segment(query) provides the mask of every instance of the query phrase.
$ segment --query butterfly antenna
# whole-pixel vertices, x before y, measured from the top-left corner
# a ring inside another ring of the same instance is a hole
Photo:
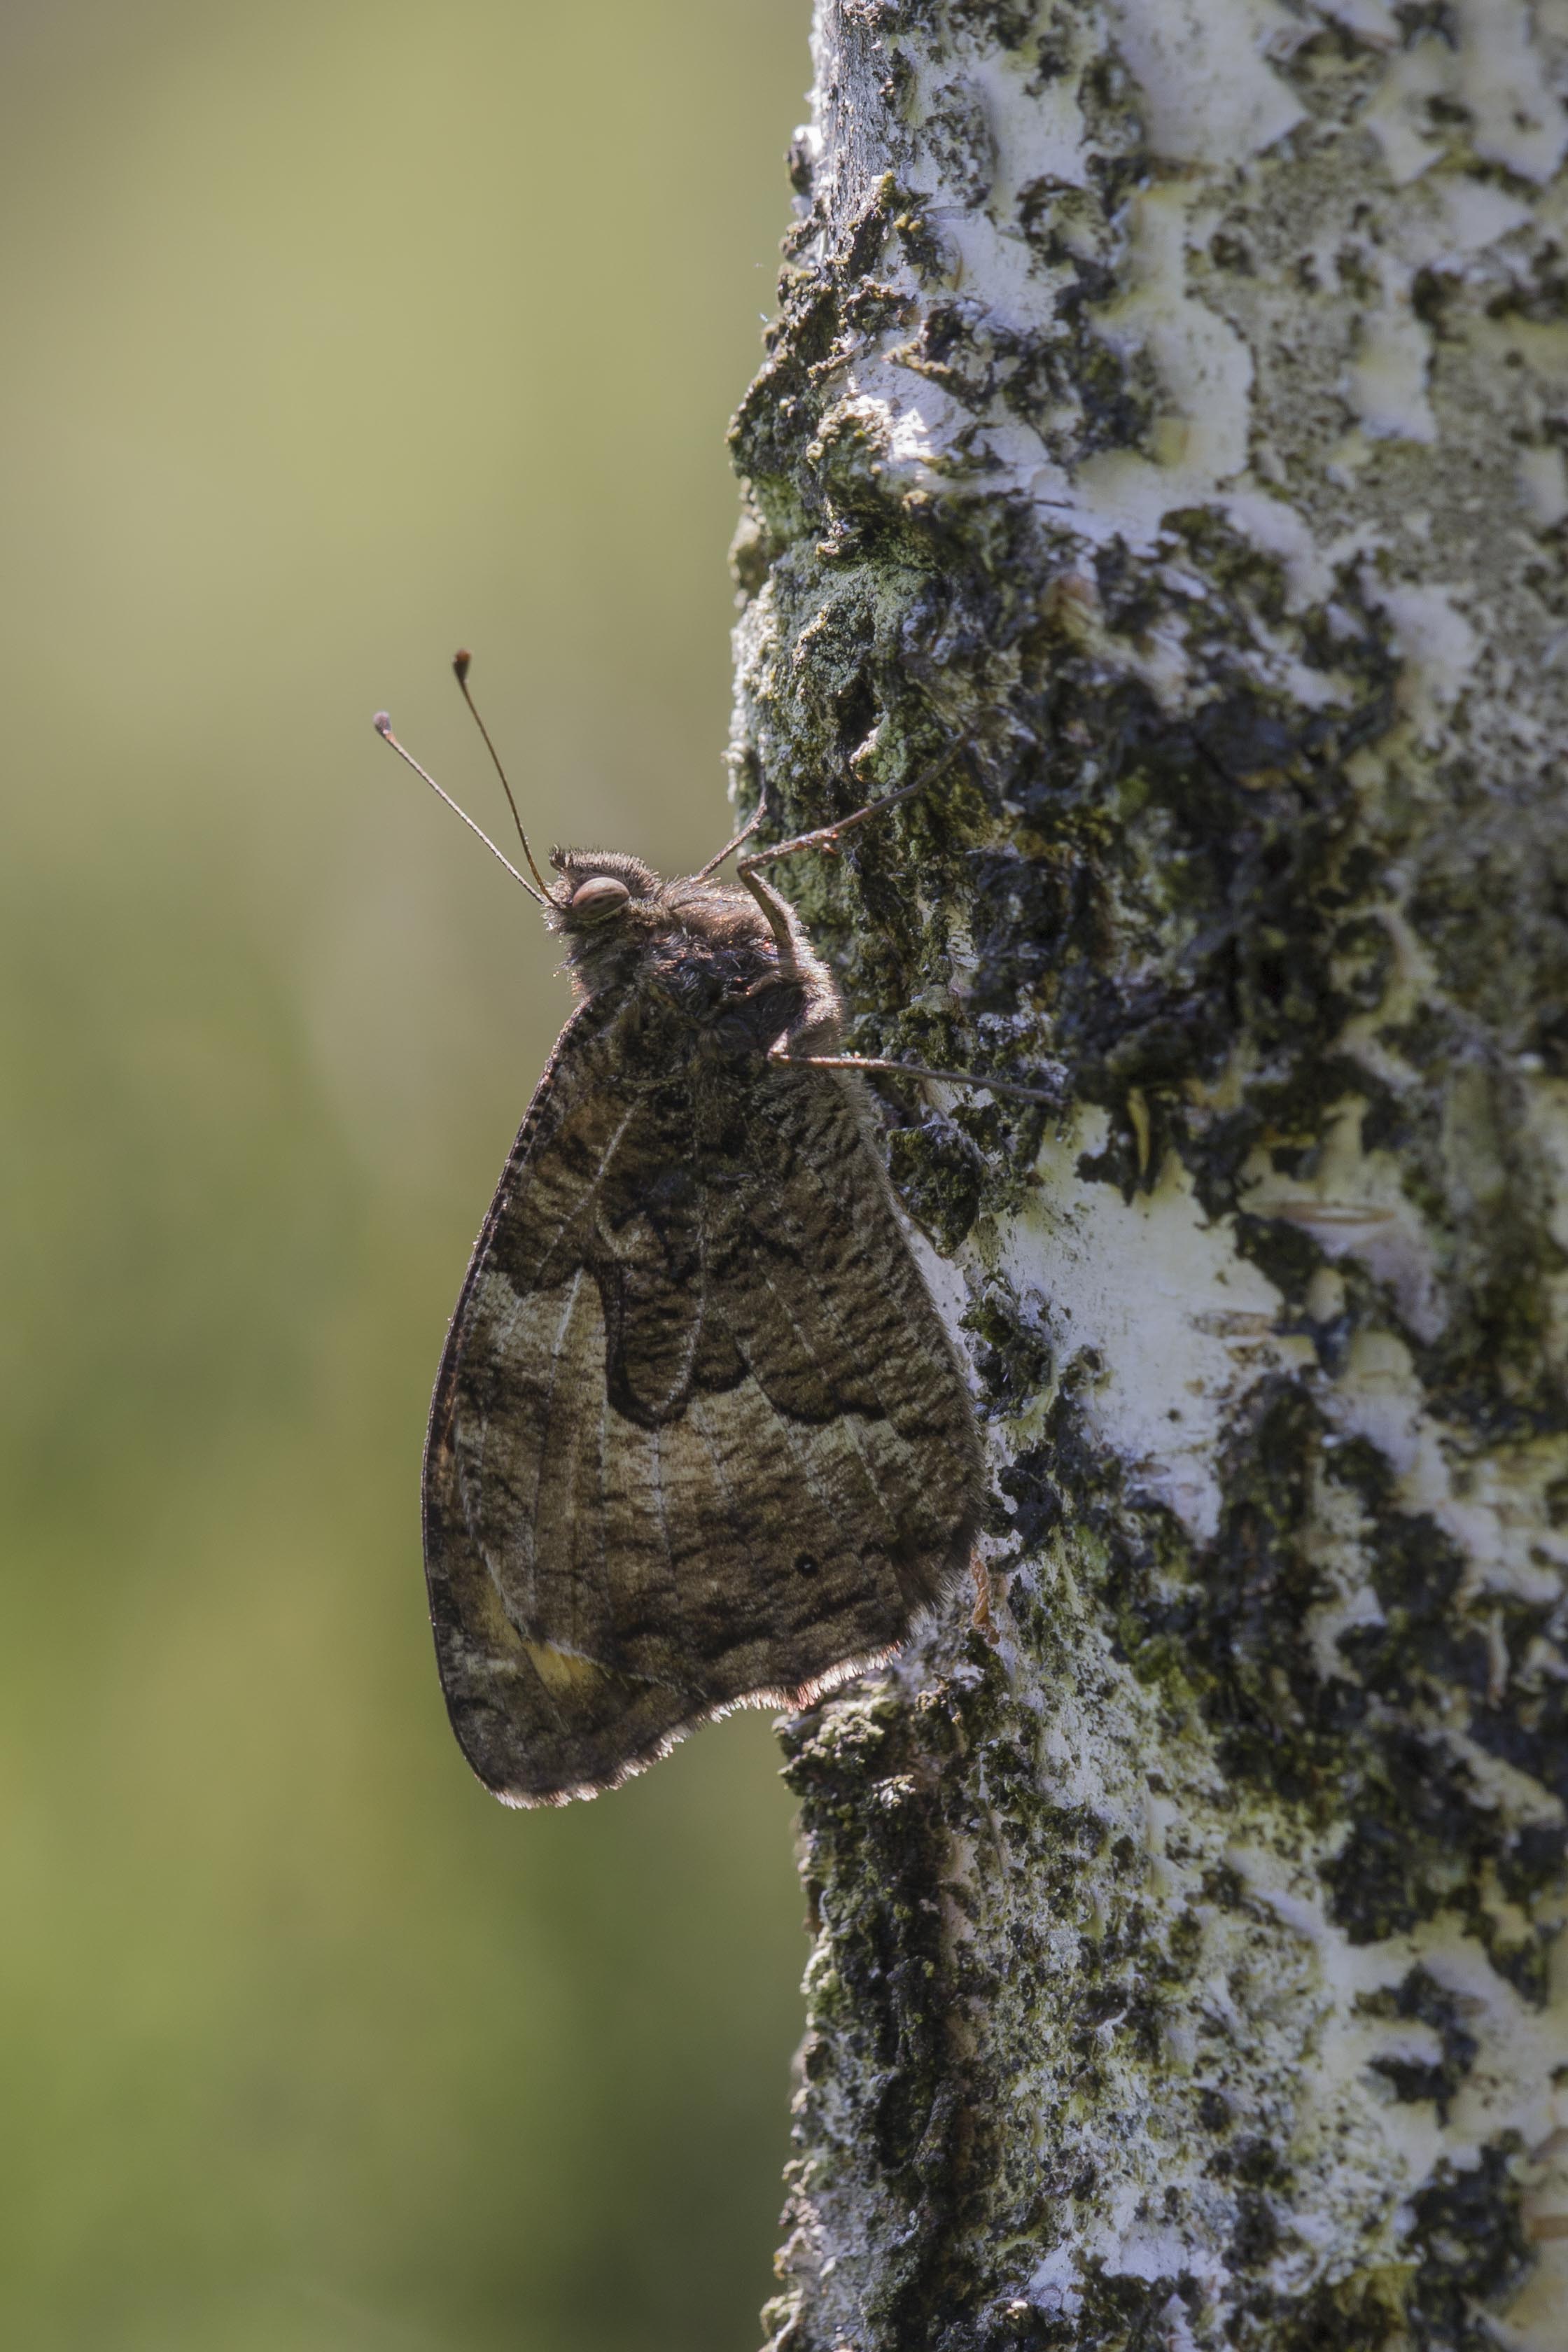
[[[533,858],[512,792],[499,756],[471,695],[468,683],[468,676],[472,657],[468,649],[459,649],[453,658],[453,670],[465,701],[480,732],[500,782],[512,815],[525,860],[540,888],[548,897],[548,889]]]
[[[408,751],[395,734],[389,716],[385,711],[375,714],[373,723],[376,730],[398,755],[469,828],[528,894],[539,903],[545,904],[544,898],[510,861],[478,824],[464,811]]]

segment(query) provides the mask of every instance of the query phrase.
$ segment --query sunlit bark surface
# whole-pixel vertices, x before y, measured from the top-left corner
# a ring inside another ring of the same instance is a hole
[[[953,777],[790,884],[846,978],[859,1050],[1014,1073],[1058,1089],[1054,1113],[935,1087],[889,1096],[890,1163],[970,1360],[994,1447],[990,1627],[963,1596],[897,1674],[837,1698],[788,1730],[815,1934],[781,2292],[766,2320],[778,2352],[1039,2347],[1568,2347],[1568,1994],[1563,1967],[1568,1510],[1568,803],[1563,793],[1568,486],[1568,1],[818,0],[814,116],[793,157],[798,203],[772,351],[735,429],[743,477],[736,755],[742,800],[764,773],[781,822],[817,821],[907,777],[955,734],[973,747]]]

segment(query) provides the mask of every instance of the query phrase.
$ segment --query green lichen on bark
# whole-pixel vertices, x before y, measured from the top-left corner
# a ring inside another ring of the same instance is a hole
[[[1025,2347],[1460,2347],[1568,2344],[1567,2035],[1556,1958],[1567,1813],[1568,823],[1561,753],[1568,683],[1568,326],[1563,304],[1568,26],[1516,0],[1396,10],[1377,0],[820,0],[815,121],[792,155],[797,205],[766,362],[739,413],[737,792],[785,830],[824,822],[963,743],[941,783],[789,882],[844,976],[854,1049],[1031,1078],[1056,1108],[895,1084],[883,1090],[893,1179],[937,1253],[995,1447],[990,1627],[956,1604],[899,1668],[789,1727],[815,1936],[782,2291],[768,2317],[777,2352]]]

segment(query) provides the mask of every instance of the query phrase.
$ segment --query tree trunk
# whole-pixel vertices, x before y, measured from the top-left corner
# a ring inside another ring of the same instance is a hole
[[[800,200],[768,362],[741,410],[737,764],[792,831],[905,780],[955,736],[970,748],[948,779],[789,882],[846,979],[852,1048],[1053,1084],[1059,1113],[948,1088],[887,1087],[892,1170],[969,1353],[995,1447],[990,1625],[964,1596],[900,1665],[786,1727],[815,1935],[776,2352],[1037,2347],[1568,2347],[1568,1984],[1552,1937],[1563,1914],[1568,1523],[1568,809],[1563,787],[1568,416],[1566,0],[818,0],[815,115],[793,158]]]

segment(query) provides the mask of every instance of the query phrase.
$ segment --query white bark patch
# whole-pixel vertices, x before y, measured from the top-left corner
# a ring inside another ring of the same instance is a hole
[[[1395,295],[1386,309],[1366,315],[1362,323],[1356,356],[1347,374],[1346,397],[1369,436],[1431,442],[1436,438],[1436,426],[1426,392],[1431,347],[1430,331],[1415,317],[1407,298]]]
[[[1537,39],[1536,26],[1548,26],[1559,45],[1564,37],[1560,6],[1553,4],[1532,10],[1524,0],[1458,0],[1458,45],[1433,32],[1394,57],[1365,116],[1395,184],[1405,185],[1436,163],[1445,152],[1442,138],[1434,128],[1435,104],[1463,108],[1472,123],[1476,155],[1541,184],[1550,181],[1568,150],[1568,121],[1564,121],[1560,72]]]
[[[1121,53],[1141,84],[1151,144],[1167,161],[1226,168],[1273,145],[1303,120],[1305,109],[1268,63],[1268,49],[1293,43],[1300,31],[1285,10],[1269,0],[1218,0],[1218,5],[1199,5],[1199,0],[1110,0],[1109,13]]]
[[[1204,500],[1247,468],[1253,361],[1236,331],[1189,293],[1185,281],[1187,237],[1196,191],[1169,184],[1147,192],[1133,209],[1127,296],[1103,314],[1100,331],[1110,346],[1129,355],[1146,350],[1165,391],[1169,407],[1156,424],[1157,461],[1119,451],[1092,457],[1076,472],[1073,520],[1088,540],[1115,535],[1136,548],[1152,548],[1169,509]]]
[[[1458,0],[1457,12],[1460,31],[1456,79],[1458,95],[1474,118],[1476,154],[1538,184],[1549,181],[1568,152],[1568,113],[1564,112],[1563,81],[1537,40],[1532,20],[1538,14],[1562,41],[1568,27],[1562,8],[1549,1],[1535,10],[1523,0]]]
[[[1398,20],[1388,0],[1316,0],[1314,14],[1355,34],[1370,46],[1392,47],[1399,37]]]
[[[1279,1330],[1279,1295],[1256,1268],[1236,1255],[1230,1224],[1205,1217],[1178,1161],[1168,1160],[1156,1190],[1126,1202],[1110,1184],[1084,1185],[1075,1177],[1079,1157],[1105,1143],[1106,1116],[1096,1112],[1046,1149],[1039,1164],[1040,1201],[999,1236],[997,1261],[1021,1293],[1033,1288],[1048,1299],[1061,1362],[1091,1349],[1103,1366],[1092,1381],[1088,1414],[1097,1436],[1121,1457],[1141,1487],[1168,1506],[1196,1538],[1214,1534],[1222,1496],[1215,1468],[1218,1437],[1241,1392],[1266,1370],[1301,1362],[1310,1349]]]
[[[1456,589],[1445,584],[1384,588],[1373,579],[1368,579],[1368,594],[1388,615],[1405,667],[1400,689],[1401,702],[1423,741],[1435,746],[1442,740],[1445,719],[1465,688],[1478,656],[1479,642],[1475,630],[1456,605]]]

